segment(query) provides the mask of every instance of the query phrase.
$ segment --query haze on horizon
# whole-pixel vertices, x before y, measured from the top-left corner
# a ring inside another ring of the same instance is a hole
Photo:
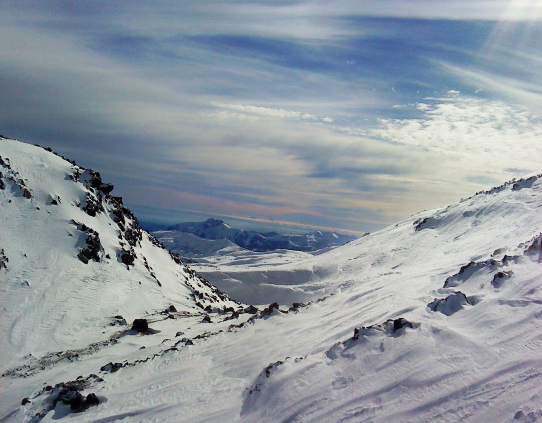
[[[130,0],[121,2],[31,1],[4,1],[0,6],[0,134],[50,147],[86,166],[98,169],[142,220],[169,223],[212,216],[259,225],[280,224],[300,228],[329,228],[360,233],[382,227],[421,210],[444,205],[510,179],[541,169],[542,111],[542,2],[532,0],[374,1],[207,1],[191,2]]]

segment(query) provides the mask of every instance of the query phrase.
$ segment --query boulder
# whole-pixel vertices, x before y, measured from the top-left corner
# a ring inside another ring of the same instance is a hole
[[[126,265],[133,265],[135,260],[135,256],[130,252],[126,252],[121,255],[121,261]]]
[[[90,254],[86,248],[83,248],[78,254],[77,256],[84,264],[88,264],[90,256],[89,258],[89,256]]]
[[[256,314],[258,312],[258,308],[252,305],[250,305],[244,309],[244,312],[250,314]]]
[[[133,322],[131,329],[139,333],[144,333],[148,331],[149,327],[148,328],[148,323],[146,319],[135,319]]]

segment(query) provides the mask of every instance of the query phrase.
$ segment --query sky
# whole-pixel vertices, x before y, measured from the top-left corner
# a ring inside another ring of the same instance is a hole
[[[446,205],[503,182],[542,169],[542,1],[527,0],[335,0],[297,0],[101,1],[4,0],[0,5],[0,135],[50,147],[83,166],[97,169],[142,221],[167,224],[215,216],[244,227],[286,228],[298,231],[329,229],[361,234],[394,223],[420,211]]]

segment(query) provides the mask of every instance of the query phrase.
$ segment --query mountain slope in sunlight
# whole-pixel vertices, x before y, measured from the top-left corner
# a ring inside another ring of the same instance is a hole
[[[224,255],[216,265],[223,271],[252,272],[254,285],[238,288],[257,289],[274,275],[273,283],[290,287],[281,304],[241,307],[174,260],[137,226],[135,218],[110,195],[109,185],[97,181],[97,175],[39,148],[1,139],[0,275],[3,316],[1,329],[2,345],[8,345],[8,355],[3,355],[0,391],[0,420],[4,422],[69,420],[75,422],[278,422],[542,422],[542,175],[532,175],[502,185],[445,208],[425,212],[320,255],[298,254],[243,262]],[[144,317],[150,327],[124,327],[118,313],[130,320]],[[305,301],[289,304],[295,293],[304,295]]]

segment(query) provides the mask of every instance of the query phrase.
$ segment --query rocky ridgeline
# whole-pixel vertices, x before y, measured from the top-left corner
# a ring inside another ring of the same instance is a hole
[[[90,169],[84,169],[72,162],[73,168],[73,172],[69,177],[75,182],[81,182],[85,187],[87,192],[84,199],[78,206],[91,217],[95,217],[99,214],[109,214],[110,218],[117,224],[117,235],[119,242],[120,248],[117,256],[120,262],[128,266],[133,266],[137,255],[134,248],[141,245],[143,230],[134,214],[124,205],[121,197],[111,195],[114,188],[113,184],[103,182],[100,173]]]
[[[114,185],[103,181],[99,172],[79,166],[75,162],[55,152],[51,148],[41,147],[48,152],[57,156],[71,164],[71,170],[66,177],[83,185],[85,192],[84,197],[75,205],[91,217],[108,216],[116,226],[116,233],[119,245],[115,258],[129,269],[139,260],[159,286],[163,286],[150,263],[140,250],[142,241],[145,236],[154,246],[166,250],[174,262],[181,266],[187,278],[184,282],[191,291],[197,307],[209,312],[221,307],[217,303],[229,302],[241,307],[240,303],[233,301],[227,296],[191,269],[187,267],[179,255],[168,250],[154,237],[143,230],[137,218],[123,203],[122,197],[113,195]],[[78,249],[76,254],[80,261],[87,264],[91,261],[99,262],[111,258],[104,250],[98,231],[87,224],[72,220],[71,224],[80,232],[80,237],[76,244]],[[31,192],[17,172],[13,171],[8,159],[0,158],[0,165],[2,169],[0,180],[5,188],[11,186],[19,195],[31,198]],[[54,205],[59,205],[62,201],[59,195],[48,194],[47,204]],[[4,261],[0,256],[0,270],[7,262],[7,257]]]
[[[480,191],[463,201],[468,200],[476,196],[480,195],[484,195],[491,194],[503,191],[505,189],[510,186],[512,190],[517,191],[526,188],[530,188],[536,180],[542,177],[542,174],[538,174],[527,178],[521,178],[518,180],[515,178],[510,181],[508,181],[501,185],[487,190]]]
[[[450,289],[466,284],[473,280],[483,288],[490,285],[493,289],[499,290],[509,280],[513,278],[514,272],[510,266],[520,263],[524,260],[534,260],[541,264],[542,260],[542,233],[519,245],[517,249],[523,250],[523,254],[510,255],[504,254],[501,259],[492,258],[480,261],[472,261],[460,267],[459,271],[445,279],[442,290],[446,296],[442,298],[436,298],[428,304],[429,310],[442,313],[449,316],[459,311],[467,306],[474,306],[482,300],[477,296],[468,296],[461,291],[454,290],[450,292]],[[494,257],[502,253],[507,249],[497,249],[493,254]]]
[[[475,197],[483,195],[489,195],[501,192],[508,188],[514,191],[519,191],[526,188],[531,188],[534,183],[540,178],[542,177],[542,173],[528,178],[515,179],[515,178],[499,186],[484,191],[480,191],[470,197],[460,200],[463,202],[473,199]],[[426,229],[436,229],[442,226],[443,223],[441,217],[454,206],[450,205],[443,209],[439,212],[432,216],[416,219],[413,223],[415,231],[420,231]]]
[[[69,176],[73,181],[82,183],[87,191],[85,197],[78,206],[87,214],[93,218],[101,214],[108,214],[118,228],[116,232],[120,248],[117,254],[117,259],[129,268],[135,264],[135,260],[141,255],[141,261],[151,276],[159,286],[162,286],[148,260],[140,253],[136,253],[137,247],[141,247],[142,236],[147,236],[149,241],[158,248],[166,249],[159,240],[144,231],[136,217],[123,203],[122,197],[111,195],[115,187],[109,183],[104,183],[99,172],[78,166],[75,162],[69,161],[72,165],[72,172]],[[168,250],[169,255],[178,265],[182,266],[184,271],[188,276],[186,283],[191,290],[197,306],[208,311],[212,309],[217,302],[232,301],[229,297],[185,265],[179,255]],[[105,258],[99,235],[95,230],[77,222],[72,222],[78,229],[84,233],[83,247],[78,253],[78,258],[86,264],[90,260],[99,261]],[[51,196],[51,201],[60,201],[60,199]]]

